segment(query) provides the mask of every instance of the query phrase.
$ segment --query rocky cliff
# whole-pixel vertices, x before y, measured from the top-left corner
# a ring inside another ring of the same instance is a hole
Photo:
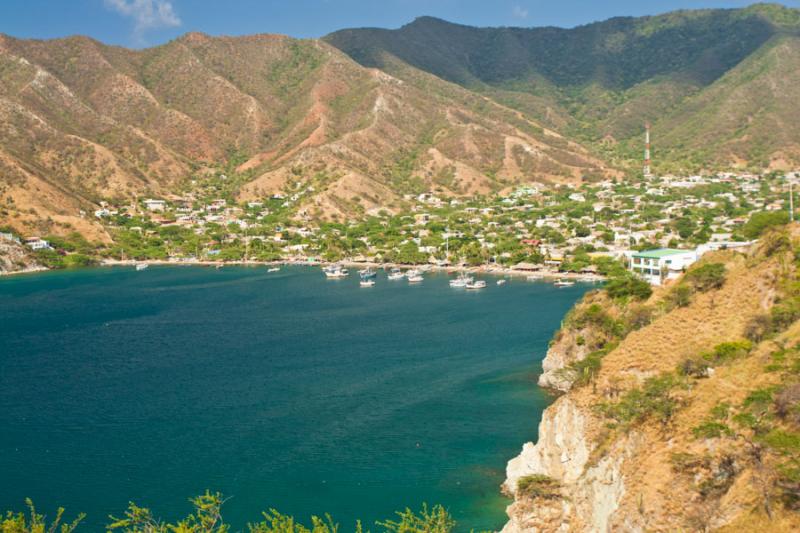
[[[795,531],[800,527],[800,338],[796,258],[798,228],[772,233],[755,249],[745,253],[725,252],[709,255],[673,286],[658,290],[644,303],[593,293],[576,306],[551,347],[543,382],[567,391],[543,413],[537,444],[526,443],[520,455],[509,462],[503,490],[514,497],[504,533],[544,531],[742,531],[746,530]],[[605,330],[614,321],[616,337],[594,359],[590,372],[577,373],[575,362],[589,358],[586,334]]]
[[[5,238],[0,235],[0,275],[4,275],[12,273],[44,270],[44,267],[38,264],[25,247],[21,244],[12,239]]]

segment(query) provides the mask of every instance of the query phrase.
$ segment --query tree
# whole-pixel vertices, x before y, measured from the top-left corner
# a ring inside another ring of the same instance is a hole
[[[757,239],[769,228],[774,226],[783,225],[789,222],[789,215],[784,211],[763,211],[754,213],[742,228],[742,234],[749,239]]]

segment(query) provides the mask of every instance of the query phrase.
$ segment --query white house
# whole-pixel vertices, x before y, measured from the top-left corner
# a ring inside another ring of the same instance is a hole
[[[631,271],[639,275],[653,285],[660,285],[666,280],[677,278],[692,264],[698,260],[698,254],[696,250],[681,250],[665,248],[631,253],[629,266]]]
[[[164,211],[167,203],[163,200],[151,199],[146,199],[143,203],[148,210],[153,212],[158,211]]]
[[[25,244],[33,250],[51,249],[49,243],[45,240],[38,237],[32,237],[25,240]]]

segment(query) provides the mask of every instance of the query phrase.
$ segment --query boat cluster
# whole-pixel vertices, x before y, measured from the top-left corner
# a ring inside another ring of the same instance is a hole
[[[424,281],[423,271],[415,268],[405,271],[395,267],[390,270],[387,274],[387,280],[392,281],[406,280],[410,284],[418,284]],[[463,273],[457,278],[450,281],[450,286],[456,288],[465,288],[469,290],[484,289],[488,284],[482,280],[476,280],[472,277]],[[323,272],[328,279],[339,279],[348,277],[350,273],[348,269],[340,265],[330,265],[323,268]],[[360,287],[371,287],[375,285],[375,280],[377,276],[377,272],[371,268],[359,270],[360,282]],[[507,280],[499,280],[498,285],[504,284]]]

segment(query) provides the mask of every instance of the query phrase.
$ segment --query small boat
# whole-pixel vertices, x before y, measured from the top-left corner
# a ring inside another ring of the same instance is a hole
[[[462,288],[467,286],[467,284],[471,283],[475,280],[471,277],[466,275],[463,271],[458,278],[449,281],[450,286],[454,288]]]
[[[471,290],[484,289],[487,285],[486,281],[481,280],[477,280],[479,281],[474,281],[467,284],[465,286],[466,289]]]
[[[496,284],[499,286],[501,286],[507,283],[507,280],[503,279],[499,279],[501,280],[497,280]]]
[[[363,287],[372,287],[376,284],[375,280],[371,279],[361,279],[360,282],[360,286]]]
[[[362,279],[372,279],[377,277],[377,272],[373,270],[370,268],[365,268],[367,269],[360,270],[359,273]]]
[[[575,281],[563,280],[565,279],[560,279],[553,283],[557,287],[569,287],[575,285]]]
[[[136,271],[141,271],[146,270],[149,266],[148,264],[144,263],[137,263],[135,267]]]
[[[280,271],[280,267],[273,267],[271,268],[270,268],[266,271],[269,273],[279,272]]]
[[[392,268],[388,275],[388,279],[392,281],[403,279],[405,275],[400,269],[396,268]]]
[[[324,268],[323,271],[328,279],[337,279],[346,277],[349,275],[349,271],[339,265],[332,265]]]
[[[221,264],[216,264],[215,267],[216,270],[219,270],[223,268],[223,265]]]
[[[413,273],[413,275],[410,271],[407,276],[408,282],[411,283],[419,283],[423,281],[424,279],[422,275],[417,271],[417,272]]]
[[[531,282],[538,281],[543,279],[543,276],[540,274],[533,274],[526,277],[527,281]]]

